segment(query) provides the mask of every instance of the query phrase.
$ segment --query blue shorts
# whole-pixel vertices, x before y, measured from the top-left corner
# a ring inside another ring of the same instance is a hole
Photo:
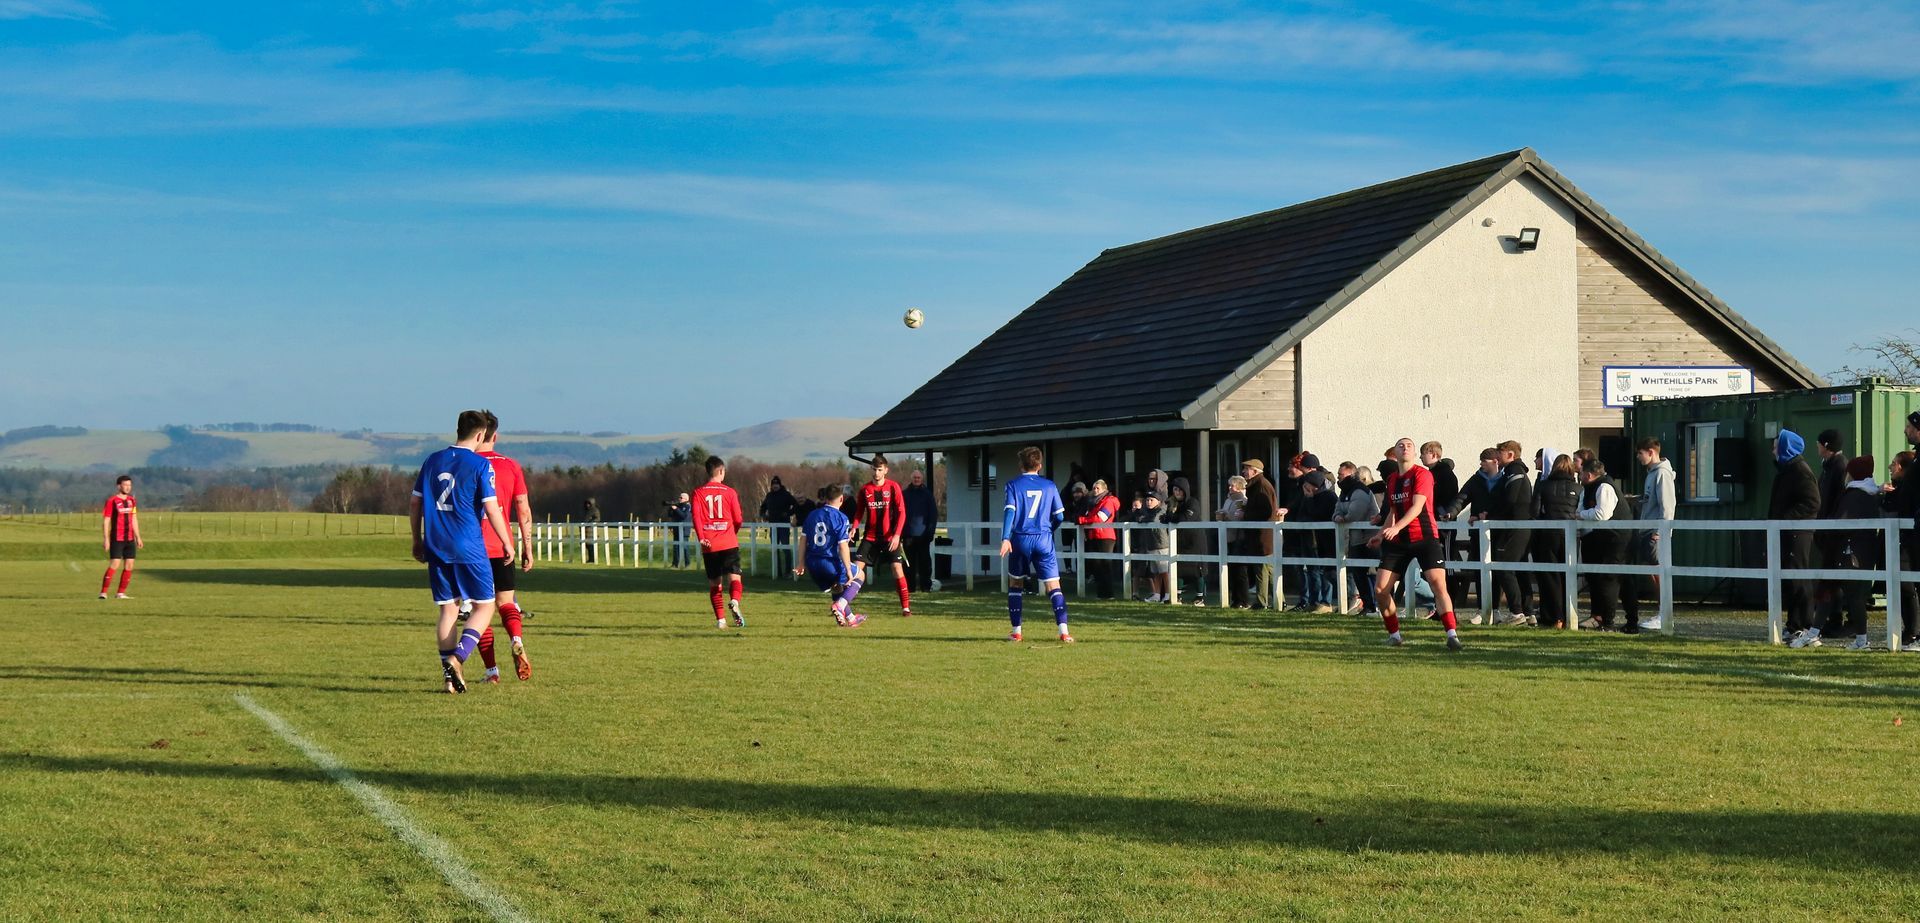
[[[1032,576],[1044,581],[1059,579],[1060,574],[1057,557],[1051,536],[1031,536],[1015,535],[1010,538],[1011,550],[1006,559],[1007,575],[1012,578],[1025,579]]]
[[[446,563],[432,562],[427,565],[430,587],[436,604],[443,605],[462,599],[478,603],[492,602],[495,598],[495,589],[490,563]]]
[[[822,560],[809,558],[805,563],[807,572],[821,591],[830,591],[835,587],[847,583],[851,577],[837,560]]]

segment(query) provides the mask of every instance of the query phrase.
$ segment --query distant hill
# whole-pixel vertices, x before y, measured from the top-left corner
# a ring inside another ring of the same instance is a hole
[[[170,426],[160,430],[100,430],[75,427],[32,427],[0,434],[0,467],[109,471],[156,465],[211,469],[273,467],[320,464],[412,465],[449,441],[446,434],[293,431],[241,432],[227,424],[216,427]],[[601,432],[590,435],[544,433],[520,435],[509,431],[503,435],[502,450],[531,467],[649,464],[696,443],[725,456],[742,455],[765,461],[792,462],[844,458],[844,441],[871,421],[851,418],[800,418],[776,420],[724,432],[632,435]]]

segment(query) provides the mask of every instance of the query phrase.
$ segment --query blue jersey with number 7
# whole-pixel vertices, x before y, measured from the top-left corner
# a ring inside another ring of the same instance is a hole
[[[1050,536],[1065,516],[1065,509],[1057,488],[1053,482],[1037,474],[1022,474],[1006,483],[1003,536]]]

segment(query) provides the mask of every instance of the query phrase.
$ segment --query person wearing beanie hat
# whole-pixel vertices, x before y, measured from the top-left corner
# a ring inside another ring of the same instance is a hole
[[[1315,454],[1309,452],[1302,455],[1300,461],[1300,467],[1306,472],[1312,472],[1320,470],[1322,467],[1320,461]]]
[[[1879,487],[1873,479],[1876,463],[1873,457],[1863,455],[1850,461],[1845,472],[1849,480],[1838,504],[1838,517],[1844,519],[1873,519],[1882,515],[1878,498]],[[1834,536],[1834,553],[1827,566],[1845,570],[1875,571],[1884,567],[1884,540],[1878,530],[1871,528],[1828,533]],[[1867,612],[1873,586],[1869,579],[1838,581],[1838,594],[1844,605],[1846,618],[1839,631],[1853,636],[1848,650],[1872,650],[1872,642],[1867,633]],[[1818,640],[1801,643],[1798,638],[1795,643],[1800,647],[1813,646]]]
[[[1820,506],[1820,495],[1816,477],[1804,458],[1805,440],[1792,430],[1782,428],[1774,443],[1777,471],[1771,491],[1768,517],[1777,520],[1811,520],[1817,517]],[[1786,620],[1792,646],[1819,646],[1818,632],[1813,621],[1813,581],[1789,580],[1785,587]],[[1781,538],[1782,560],[1779,565],[1785,569],[1805,569],[1815,566],[1814,537],[1808,530],[1783,531]]]
[[[1325,476],[1316,466],[1307,469],[1301,480],[1302,497],[1297,515],[1290,515],[1289,520],[1310,523],[1332,523],[1338,503],[1337,492],[1331,488]],[[1300,567],[1302,589],[1299,608],[1312,613],[1325,614],[1334,612],[1336,571],[1332,564],[1307,564]],[[1331,528],[1300,532],[1300,549],[1304,556],[1331,558],[1335,553],[1335,533]]]

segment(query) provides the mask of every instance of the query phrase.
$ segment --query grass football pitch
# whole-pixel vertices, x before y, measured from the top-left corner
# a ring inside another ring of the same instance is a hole
[[[154,542],[126,602],[94,600],[101,564],[54,540],[45,558],[0,561],[0,917],[11,919],[1407,920],[1480,919],[1914,920],[1920,908],[1920,656],[1772,649],[1759,645],[1468,627],[1466,653],[1447,655],[1431,622],[1410,627],[1408,649],[1383,649],[1376,621],[1076,603],[1074,647],[1053,643],[1045,604],[1029,603],[1028,641],[1006,644],[1002,597],[936,593],[901,620],[888,591],[865,595],[866,628],[835,630],[816,595],[764,579],[749,582],[746,631],[716,632],[695,573],[559,566],[535,570],[523,586],[534,679],[440,694],[423,576],[395,538],[274,542],[275,558],[187,559]]]

